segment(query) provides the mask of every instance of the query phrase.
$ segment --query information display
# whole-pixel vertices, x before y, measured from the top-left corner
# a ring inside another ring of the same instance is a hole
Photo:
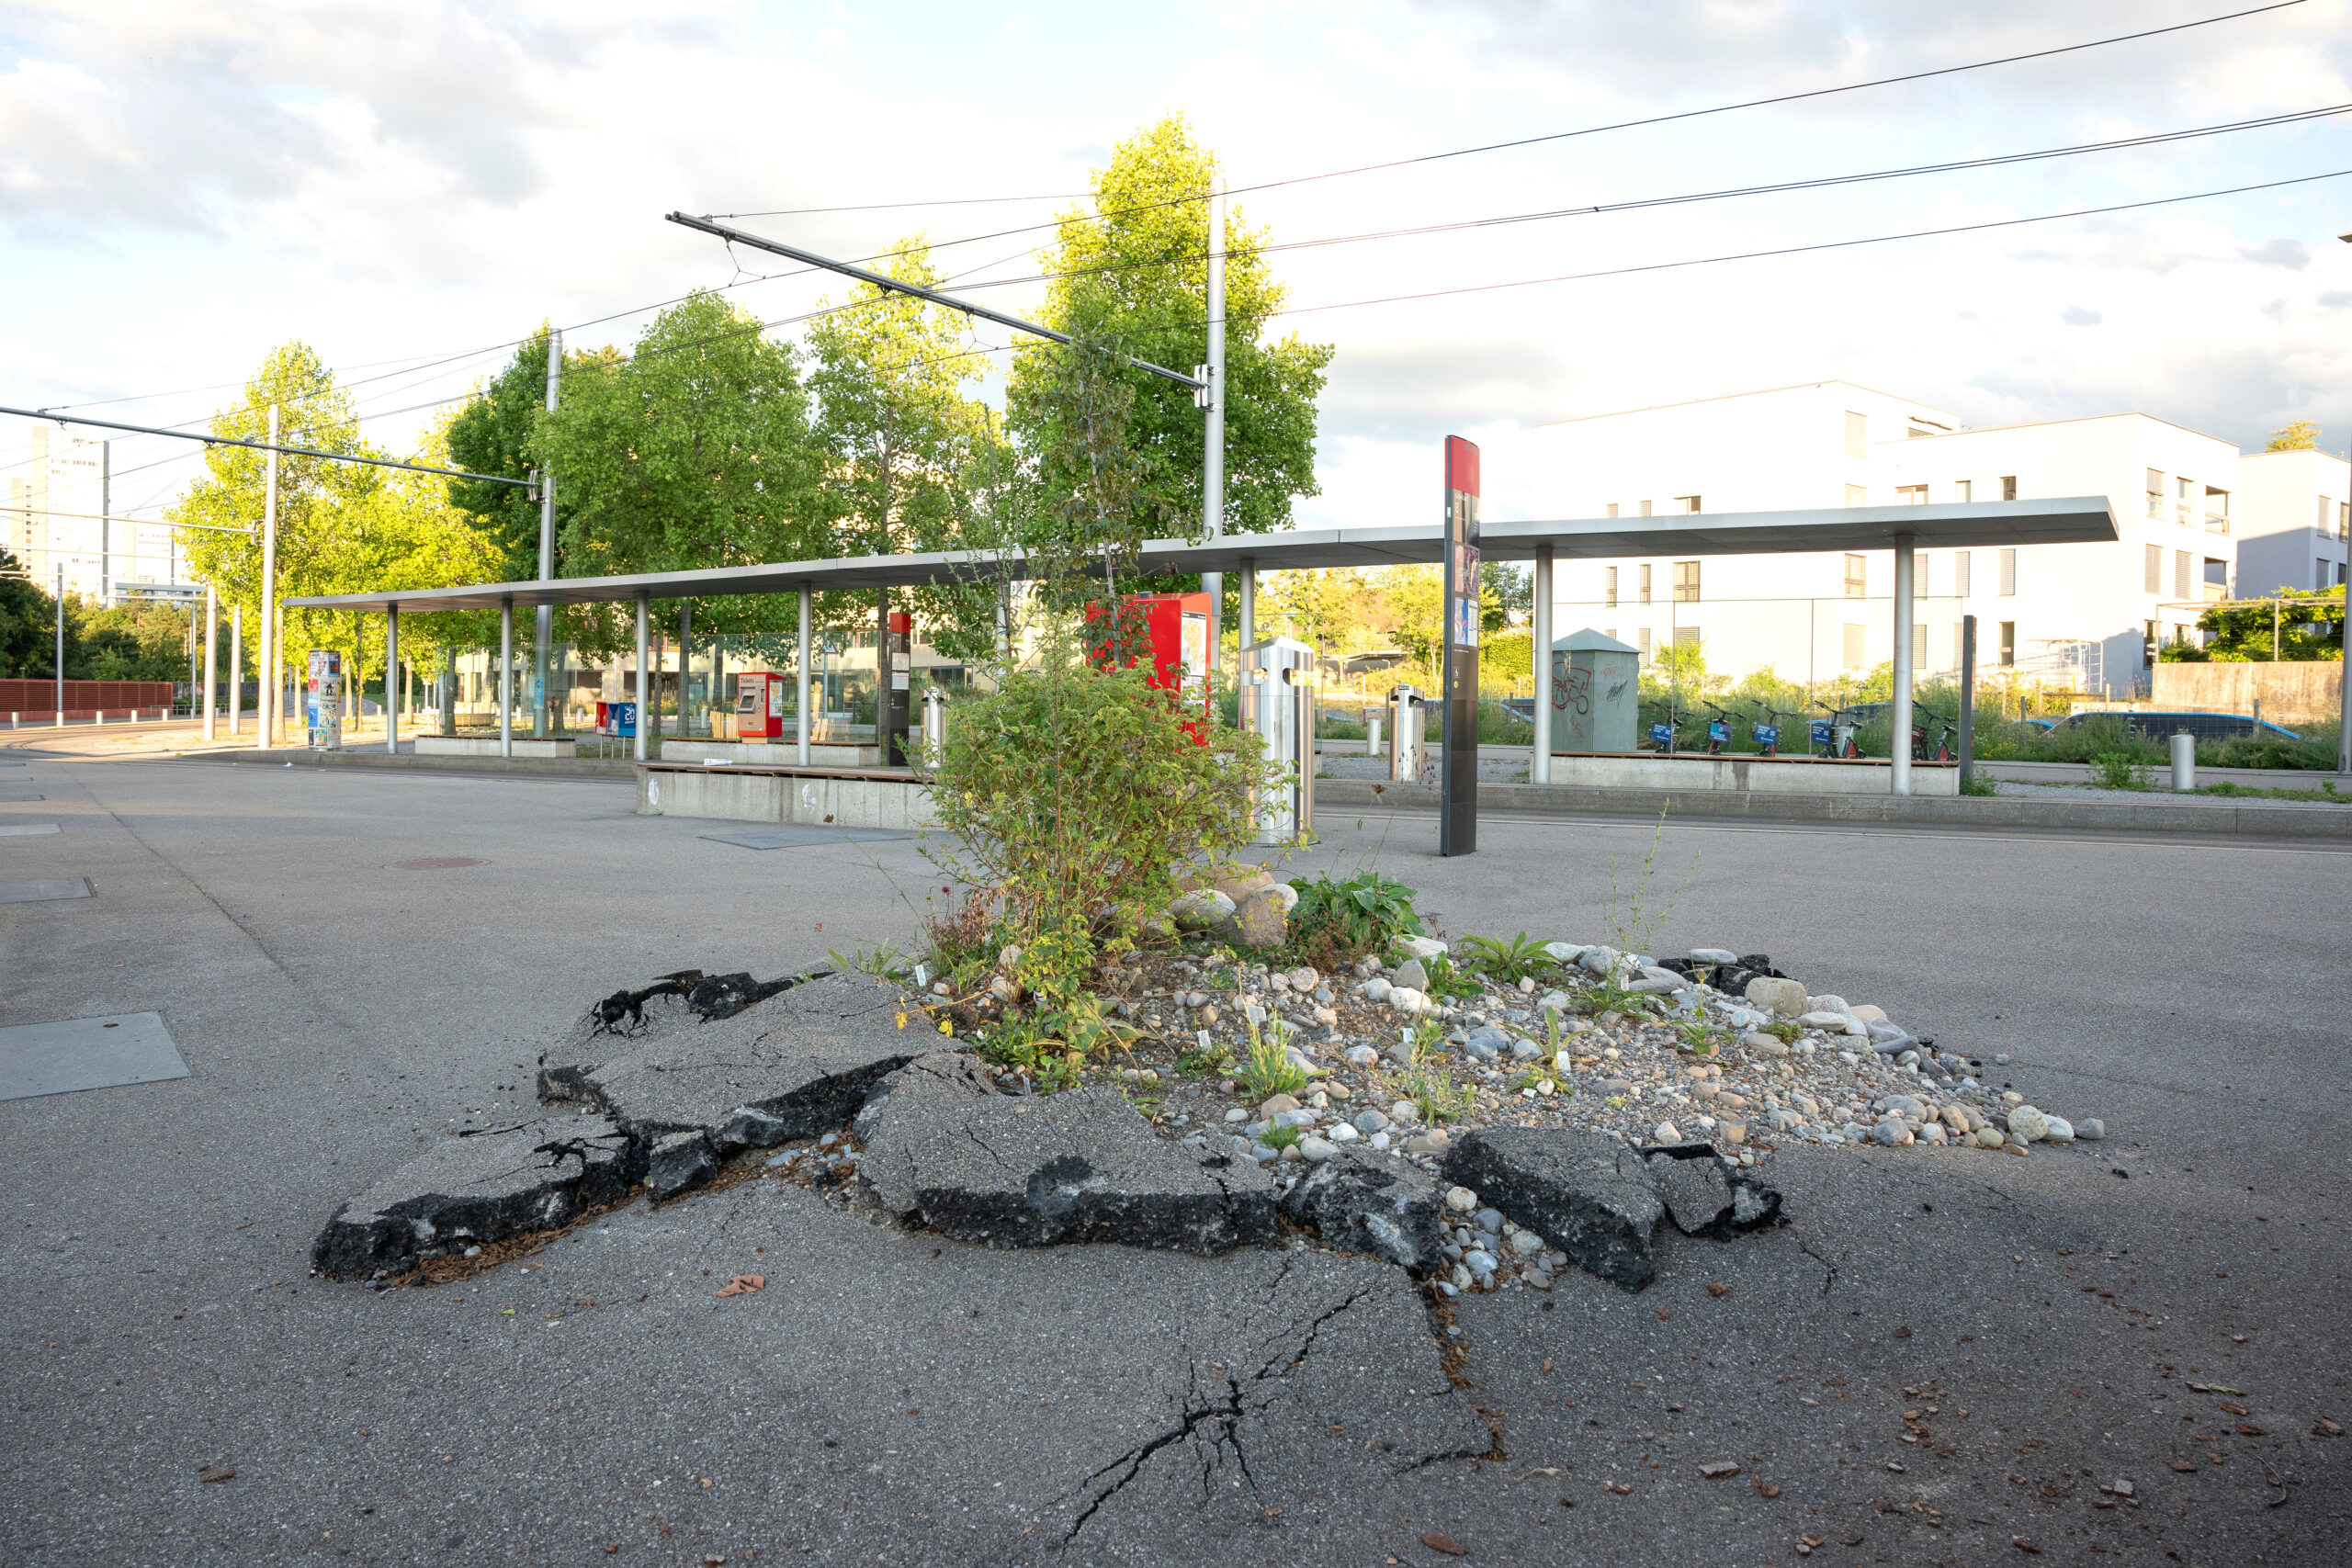
[[[1444,446],[1445,583],[1445,635],[1440,771],[1441,800],[1439,852],[1442,856],[1476,852],[1480,611],[1478,569],[1479,447],[1461,437],[1448,436]]]

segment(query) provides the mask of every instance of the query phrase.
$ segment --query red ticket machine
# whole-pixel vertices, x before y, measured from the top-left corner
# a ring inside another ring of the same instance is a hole
[[[1149,653],[1149,685],[1175,693],[1187,711],[1197,710],[1203,720],[1210,717],[1207,675],[1210,647],[1210,596],[1204,592],[1135,595],[1123,602],[1129,616],[1139,615]],[[1103,614],[1099,606],[1090,610],[1089,619],[1100,628]]]
[[[783,739],[793,682],[787,675],[768,671],[741,673],[737,677],[736,728],[738,740],[775,742]]]

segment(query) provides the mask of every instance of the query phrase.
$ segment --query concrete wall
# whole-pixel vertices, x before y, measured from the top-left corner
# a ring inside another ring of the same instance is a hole
[[[1791,758],[1558,754],[1553,760],[1553,784],[1595,788],[1694,791],[1747,791],[1786,794],[1890,795],[1890,765],[1883,761]],[[1958,795],[1957,765],[1914,763],[1912,773],[1914,794],[1924,795]]]
[[[487,736],[417,735],[413,749],[419,756],[500,756],[500,742],[494,731]],[[577,756],[576,741],[571,738],[537,739],[517,734],[511,740],[511,756],[515,758],[568,759]]]
[[[797,741],[777,742],[691,739],[667,737],[662,744],[662,760],[673,761],[701,761],[710,759],[721,759],[740,764],[787,767],[797,765]],[[809,764],[813,767],[851,769],[877,767],[880,749],[876,746],[811,744]]]
[[[762,822],[820,824],[882,829],[912,830],[933,826],[929,787],[910,779],[877,779],[816,773],[755,772],[729,767],[671,770],[641,766],[638,770],[638,814]]]
[[[2155,671],[2152,706],[2160,709],[2191,709],[2251,715],[2256,696],[2260,699],[2263,719],[2291,728],[2302,723],[2336,721],[2340,715],[2343,667],[2340,662],[2298,661],[2196,664],[2179,663],[2160,664]]]

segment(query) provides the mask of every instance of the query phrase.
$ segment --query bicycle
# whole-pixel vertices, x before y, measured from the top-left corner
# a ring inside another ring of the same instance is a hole
[[[1854,709],[1828,705],[1815,700],[1812,705],[1831,716],[1827,720],[1813,720],[1810,726],[1810,742],[1821,748],[1817,755],[1826,759],[1849,760],[1859,758],[1860,754],[1855,739],[1856,726],[1847,717]]]
[[[1702,699],[1699,705],[1711,710],[1716,716],[1706,723],[1706,754],[1718,756],[1726,749],[1731,738],[1731,715],[1719,705]]]
[[[1958,728],[1954,721],[1940,715],[1922,710],[1921,722],[1914,727],[1914,760],[1949,762],[1954,760],[1954,744]],[[1930,756],[1926,738],[1925,720],[1932,720],[1942,729],[1934,751]]]
[[[1645,749],[1655,750],[1661,756],[1671,755],[1678,748],[1680,716],[1670,704],[1666,710],[1666,721],[1650,723]]]
[[[1752,738],[1758,747],[1760,755],[1767,758],[1777,757],[1780,736],[1778,724],[1758,721],[1752,728]],[[1759,705],[1766,716],[1771,719],[1799,716],[1795,713],[1772,707],[1769,705]]]

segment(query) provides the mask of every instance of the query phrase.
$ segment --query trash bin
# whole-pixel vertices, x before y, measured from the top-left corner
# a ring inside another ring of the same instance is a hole
[[[1294,638],[1276,637],[1252,645],[1240,652],[1238,706],[1241,730],[1263,736],[1265,760],[1286,772],[1282,781],[1261,791],[1258,801],[1259,843],[1295,844],[1312,833],[1315,772],[1315,650]]]

